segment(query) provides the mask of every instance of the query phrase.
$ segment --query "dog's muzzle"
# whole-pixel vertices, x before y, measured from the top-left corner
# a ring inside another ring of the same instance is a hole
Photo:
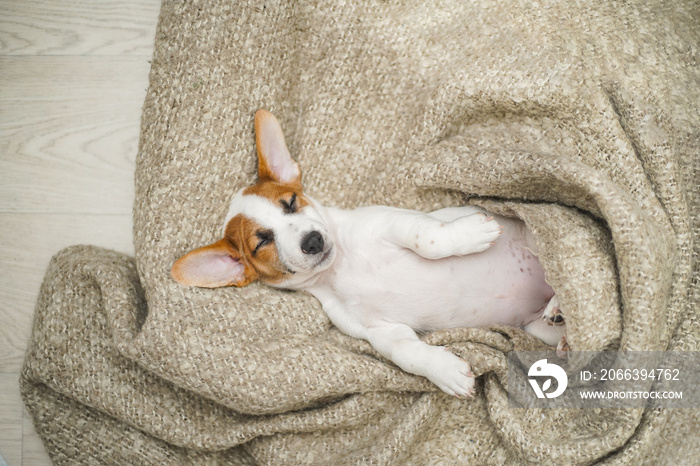
[[[324,247],[324,241],[321,233],[316,231],[312,231],[305,236],[302,240],[300,245],[302,253],[309,255],[314,255],[318,254],[322,252]]]

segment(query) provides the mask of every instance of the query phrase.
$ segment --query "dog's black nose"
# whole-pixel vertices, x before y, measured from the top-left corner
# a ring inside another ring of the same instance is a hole
[[[322,252],[324,245],[324,241],[322,235],[316,231],[312,231],[303,238],[301,242],[301,249],[304,254],[314,255]]]

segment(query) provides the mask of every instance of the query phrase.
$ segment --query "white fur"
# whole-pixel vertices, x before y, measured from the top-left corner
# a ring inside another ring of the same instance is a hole
[[[542,324],[542,314],[554,293],[547,283],[536,255],[537,246],[522,221],[501,217],[493,217],[474,207],[458,207],[439,210],[428,214],[387,207],[369,207],[353,210],[326,208],[316,201],[295,214],[284,214],[279,206],[264,198],[239,192],[232,201],[225,223],[240,212],[273,232],[280,259],[291,273],[278,287],[311,292],[318,300],[335,326],[351,336],[368,340],[378,352],[408,372],[427,377],[446,393],[458,396],[467,396],[473,393],[474,378],[468,363],[445,348],[431,346],[421,341],[416,332],[445,328],[484,326],[500,324],[522,327],[551,344],[556,344],[563,336],[563,328]],[[323,252],[314,255],[304,254],[299,247],[303,237],[311,231],[318,231],[324,239]]]

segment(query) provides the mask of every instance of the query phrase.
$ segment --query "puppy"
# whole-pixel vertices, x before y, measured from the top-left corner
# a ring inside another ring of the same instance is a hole
[[[300,168],[290,155],[279,123],[271,113],[261,109],[254,115],[258,160],[258,182],[234,195],[224,223],[223,238],[216,243],[194,250],[179,258],[172,267],[172,277],[181,284],[202,287],[244,286],[257,280],[278,288],[308,291],[318,299],[334,325],[348,335],[369,341],[376,350],[404,370],[427,378],[445,392],[456,397],[473,396],[474,376],[468,363],[444,347],[431,346],[420,340],[416,333],[447,328],[485,326],[500,324],[520,327],[551,345],[565,345],[563,321],[554,291],[546,282],[534,239],[522,221],[494,215],[472,206],[452,207],[428,213],[381,206],[344,210],[324,206],[303,192]]]

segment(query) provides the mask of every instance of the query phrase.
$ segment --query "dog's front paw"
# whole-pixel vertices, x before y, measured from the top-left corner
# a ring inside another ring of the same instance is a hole
[[[452,231],[454,240],[455,249],[453,255],[463,255],[480,252],[484,251],[494,244],[503,231],[503,227],[492,217],[480,212],[464,217],[458,218],[448,224]]]
[[[473,396],[475,379],[468,363],[464,360],[454,354],[446,346],[439,349],[443,352],[435,359],[431,365],[430,372],[427,377],[444,392],[450,395],[460,398]]]
[[[493,245],[504,230],[493,218],[481,212],[478,212],[467,216],[461,217],[449,222],[432,224],[427,235],[420,236],[420,240],[417,239],[414,250],[428,259],[440,259],[452,256],[460,256],[484,251]]]

